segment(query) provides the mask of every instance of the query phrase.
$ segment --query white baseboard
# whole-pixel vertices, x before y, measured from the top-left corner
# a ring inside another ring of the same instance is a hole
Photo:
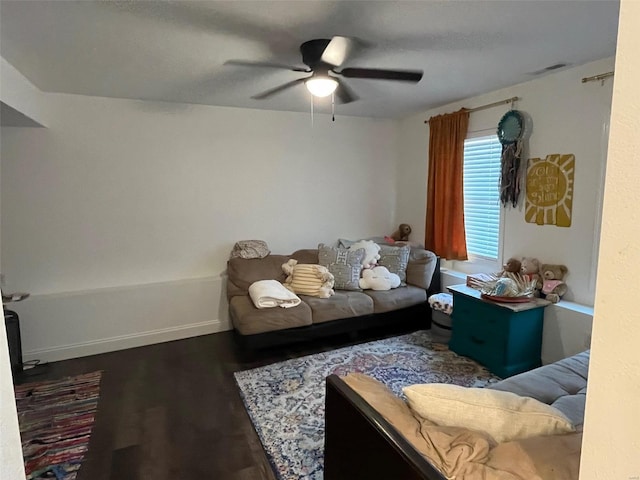
[[[229,326],[218,320],[202,322],[150,331],[67,345],[63,345],[26,352],[23,352],[23,361],[37,360],[50,362],[69,359],[127,349],[210,334],[229,330]]]
[[[44,361],[54,361],[102,353],[219,332],[229,329],[224,277],[204,277],[138,285],[131,285],[90,290],[39,295],[34,295],[22,302],[17,302],[14,309],[19,313],[22,338],[23,357],[25,361],[37,359]]]

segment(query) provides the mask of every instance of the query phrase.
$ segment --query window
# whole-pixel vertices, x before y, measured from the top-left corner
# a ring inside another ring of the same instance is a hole
[[[502,147],[496,135],[465,139],[464,150],[464,157],[463,180],[465,226],[467,249],[470,260],[478,259],[499,262],[501,214],[499,183],[501,168],[501,155]]]

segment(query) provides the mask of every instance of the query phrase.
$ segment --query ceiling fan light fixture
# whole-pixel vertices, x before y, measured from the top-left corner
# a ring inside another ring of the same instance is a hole
[[[320,97],[325,97],[331,95],[336,89],[339,83],[334,79],[328,76],[319,76],[315,75],[305,81],[306,88],[313,96]]]

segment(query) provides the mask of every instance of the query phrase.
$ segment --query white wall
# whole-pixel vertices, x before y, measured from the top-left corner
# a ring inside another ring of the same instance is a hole
[[[587,397],[580,479],[586,480],[640,479],[640,417],[638,413],[638,400],[640,396],[640,358],[637,351],[640,340],[640,311],[637,306],[638,288],[637,272],[640,261],[638,238],[640,234],[640,217],[638,209],[640,198],[637,182],[640,172],[640,156],[637,143],[640,138],[640,89],[640,64],[637,53],[637,46],[640,42],[638,23],[640,19],[640,3],[628,0],[622,0],[621,4],[615,72],[609,157],[607,169],[601,245],[592,348]]]
[[[611,80],[582,84],[581,78],[613,70],[614,58],[609,58],[553,74],[511,87],[429,111],[401,120],[399,136],[398,192],[396,220],[413,225],[412,239],[424,241],[426,206],[426,187],[429,131],[424,121],[434,115],[455,111],[462,107],[472,108],[515,96],[520,98],[515,107],[531,117],[528,158],[543,157],[552,153],[572,153],[576,155],[575,194],[571,227],[541,226],[525,223],[523,208],[507,209],[504,216],[503,256],[534,256],[546,263],[562,263],[568,266],[570,274],[567,278],[569,291],[561,303],[546,309],[542,352],[543,363],[549,363],[589,348],[591,333],[603,184],[607,147],[607,126],[609,121],[612,86]],[[511,106],[507,105],[471,113],[469,129],[471,134],[487,130],[487,134],[494,133],[501,117]],[[442,283],[465,281],[444,274]],[[458,270],[465,270],[464,262],[457,262],[453,265],[443,264]]]
[[[244,239],[264,239],[275,253],[289,253],[298,248],[315,248],[319,242],[333,242],[338,238],[385,234],[393,229],[395,205],[396,122],[339,116],[332,123],[329,117],[317,115],[312,128],[310,114],[156,103],[58,94],[47,95],[53,116],[48,129],[2,128],[2,268],[9,289],[29,291],[34,296],[16,307],[23,319],[25,357],[56,358],[87,351],[87,343],[102,351],[169,335],[205,333],[226,328],[222,274],[234,242]]]
[[[50,117],[46,95],[38,89],[25,77],[8,62],[4,58],[0,57],[0,76],[2,81],[0,83],[0,102],[11,107],[7,112],[17,112],[17,115],[25,115],[25,125],[31,120],[42,126],[46,126],[48,124]]]
[[[581,78],[609,71],[613,68],[613,57],[540,78],[535,80],[432,110],[402,120],[399,133],[400,153],[398,169],[398,194],[396,219],[413,225],[412,239],[424,241],[426,189],[429,127],[422,122],[434,115],[455,111],[462,107],[471,108],[515,96],[522,98],[515,106],[532,118],[528,158],[541,157],[555,153],[572,153],[576,155],[575,195],[571,228],[563,228],[550,225],[540,226],[525,222],[523,208],[506,209],[504,232],[504,259],[513,256],[535,256],[545,263],[561,263],[568,266],[570,274],[567,280],[570,289],[564,299],[592,306],[595,284],[595,264],[597,260],[597,230],[599,223],[603,174],[606,156],[606,135],[603,129],[610,117],[611,79],[602,86],[599,82],[581,84]],[[500,117],[511,107],[505,106],[470,113],[469,133],[488,129],[487,134],[495,133]]]

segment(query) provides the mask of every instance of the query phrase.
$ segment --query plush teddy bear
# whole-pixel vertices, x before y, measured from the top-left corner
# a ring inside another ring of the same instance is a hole
[[[553,303],[557,303],[567,291],[567,286],[564,279],[568,272],[568,268],[564,265],[554,264],[543,264],[540,268],[542,279],[542,288],[541,292],[545,295],[545,298]]]
[[[384,290],[388,290],[399,287],[400,283],[400,278],[397,274],[391,273],[385,266],[378,266],[362,271],[362,277],[359,281],[359,285],[361,289]]]
[[[542,286],[541,278],[539,273],[540,271],[540,263],[537,258],[529,257],[523,257],[521,261],[520,273],[521,273],[523,278],[535,282],[535,287],[538,291]]]
[[[521,261],[516,258],[512,257],[507,260],[507,261],[503,266],[503,270],[497,274],[498,276],[503,277],[507,276],[507,273],[511,273],[515,274],[521,272]]]
[[[411,226],[405,223],[401,223],[398,228],[390,237],[395,241],[408,241],[410,233],[412,232]]]
[[[380,245],[370,240],[360,240],[360,241],[353,243],[349,248],[350,251],[354,251],[362,248],[365,252],[365,256],[362,263],[363,268],[367,269],[375,266],[380,258],[379,253],[381,249]]]

